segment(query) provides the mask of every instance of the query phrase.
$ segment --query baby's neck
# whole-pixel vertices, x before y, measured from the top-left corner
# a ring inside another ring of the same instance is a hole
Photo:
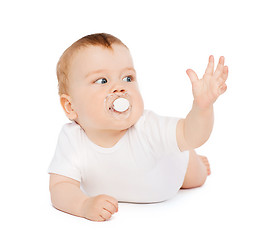
[[[106,148],[110,148],[112,147],[123,137],[127,130],[115,131],[117,130],[105,130],[87,131],[85,129],[85,132],[88,138],[95,144],[102,147]]]

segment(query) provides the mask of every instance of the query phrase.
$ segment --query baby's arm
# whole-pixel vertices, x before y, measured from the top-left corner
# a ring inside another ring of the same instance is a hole
[[[95,197],[88,197],[81,191],[79,182],[70,178],[63,176],[55,174],[50,174],[50,186],[51,200],[54,207],[60,210],[77,216],[86,218],[90,220],[97,221],[104,221],[109,219],[114,213],[118,211],[118,201],[114,198],[110,196],[106,195],[99,195]]]
[[[228,67],[224,65],[224,57],[220,57],[218,65],[214,73],[214,60],[213,56],[210,56],[207,68],[203,77],[200,81],[198,77],[194,71],[190,69],[186,71],[192,83],[192,88],[194,99],[192,108],[186,118],[179,121],[177,127],[177,139],[178,145],[181,151],[193,149],[199,147],[207,141],[212,131],[213,127],[214,118],[213,109],[213,105],[217,98],[226,91],[227,87],[225,83],[227,79],[228,75]]]

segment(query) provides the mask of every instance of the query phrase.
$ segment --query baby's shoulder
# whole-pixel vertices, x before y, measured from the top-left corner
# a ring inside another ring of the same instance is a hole
[[[62,131],[66,133],[71,133],[73,134],[79,132],[81,128],[80,125],[79,126],[76,122],[72,121],[72,122],[64,124],[62,128]]]
[[[65,139],[69,141],[72,145],[75,144],[79,143],[82,137],[83,131],[83,129],[75,122],[70,122],[72,123],[68,123],[64,124],[61,130],[59,135],[59,139]]]
[[[76,122],[72,122],[64,124],[61,130],[61,134],[62,133],[69,135],[74,135],[79,133],[81,128]]]

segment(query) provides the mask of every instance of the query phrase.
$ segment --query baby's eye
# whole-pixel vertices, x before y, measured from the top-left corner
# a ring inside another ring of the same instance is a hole
[[[103,78],[96,80],[95,83],[99,84],[103,84],[107,83],[107,80],[104,78]]]
[[[123,81],[130,82],[132,81],[132,77],[130,76],[126,76],[128,77],[123,78]]]

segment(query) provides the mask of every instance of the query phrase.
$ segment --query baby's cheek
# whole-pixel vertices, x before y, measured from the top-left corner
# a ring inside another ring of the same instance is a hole
[[[138,93],[136,97],[137,101],[136,99],[138,107],[140,110],[141,111],[145,110],[144,109],[144,103],[142,97],[140,93]]]
[[[92,102],[88,103],[88,108],[87,106],[88,114],[91,116],[97,116],[102,112],[104,107],[103,108],[103,104],[101,104],[96,101],[90,101]]]
[[[137,119],[139,119],[142,114],[143,114],[144,110],[144,103],[141,95],[139,94],[137,94],[133,100],[133,106],[134,114],[135,114]]]

